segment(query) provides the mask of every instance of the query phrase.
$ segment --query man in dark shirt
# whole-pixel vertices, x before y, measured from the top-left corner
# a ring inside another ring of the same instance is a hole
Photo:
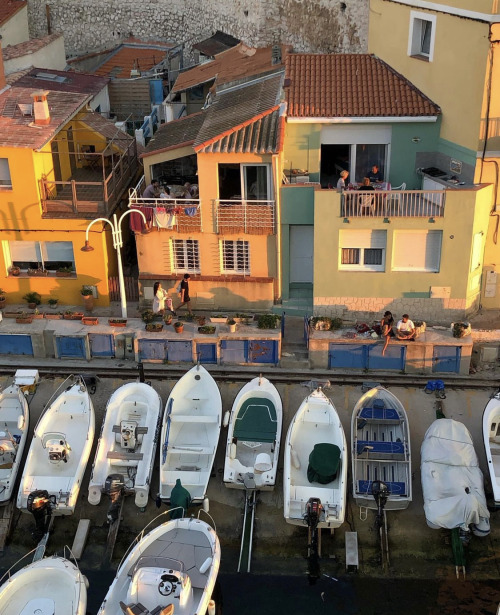
[[[155,180],[152,180],[151,184],[146,187],[142,196],[144,198],[155,198],[159,196],[159,184],[158,180],[154,179]]]
[[[190,275],[186,273],[183,278],[181,282],[181,290],[180,295],[181,299],[181,303],[178,307],[177,310],[181,308],[185,304],[187,309],[190,316],[192,313],[190,304],[189,285]]]
[[[377,164],[373,164],[371,171],[368,173],[368,177],[371,183],[379,183],[384,181],[383,174],[381,173]]]

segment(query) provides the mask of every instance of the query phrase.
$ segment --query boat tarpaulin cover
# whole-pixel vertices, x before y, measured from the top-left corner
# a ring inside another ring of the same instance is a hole
[[[307,475],[309,482],[317,482],[321,484],[326,484],[334,480],[340,465],[340,460],[341,452],[339,447],[333,444],[327,443],[320,443],[315,445],[313,450],[310,454]]]
[[[469,524],[477,524],[490,516],[485,499],[482,474],[469,431],[462,423],[449,419],[438,419],[427,429],[421,449],[421,469],[425,516],[430,526],[452,529],[459,527],[467,531]]]

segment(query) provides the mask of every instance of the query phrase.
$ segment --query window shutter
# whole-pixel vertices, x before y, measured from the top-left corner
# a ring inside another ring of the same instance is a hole
[[[417,231],[413,232],[397,231],[394,234],[393,261],[393,270],[399,270],[403,271],[408,270],[438,272],[440,267],[441,244],[442,238],[442,231]]]
[[[72,242],[60,241],[50,242],[42,242],[42,253],[44,261],[69,261],[74,262],[74,255]]]
[[[28,241],[11,241],[9,244],[11,256],[11,261],[24,262],[40,262],[41,260],[40,247],[38,242]]]
[[[386,246],[386,230],[364,230],[356,231],[340,230],[340,248],[380,248],[384,249]]]

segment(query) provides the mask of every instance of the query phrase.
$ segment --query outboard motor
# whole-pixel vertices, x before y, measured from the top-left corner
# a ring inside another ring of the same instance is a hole
[[[379,528],[382,526],[383,522],[384,508],[387,502],[388,497],[390,493],[389,490],[388,485],[382,481],[373,481],[372,486],[372,495],[374,496],[375,502],[377,506],[377,511],[375,523],[376,527]]]
[[[311,497],[306,504],[306,511],[304,517],[304,519],[309,529],[311,541],[308,547],[308,579],[310,585],[314,585],[321,575],[319,563],[318,546],[318,531],[317,527],[323,512],[323,507],[319,498]]]
[[[109,495],[111,502],[107,512],[107,518],[109,523],[111,524],[117,521],[125,488],[124,476],[121,474],[111,474],[106,478],[104,488],[104,493]]]
[[[56,497],[53,495],[49,495],[48,491],[44,490],[37,490],[30,493],[27,500],[27,509],[33,516],[35,520],[35,529],[32,533],[33,538],[37,543],[41,540],[48,530],[53,509],[56,503]]]

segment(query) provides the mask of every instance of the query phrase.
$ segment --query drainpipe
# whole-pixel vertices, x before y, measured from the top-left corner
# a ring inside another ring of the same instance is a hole
[[[276,235],[276,247],[277,269],[276,284],[277,288],[274,289],[275,301],[282,299],[282,270],[281,247],[281,176],[279,171],[280,167],[279,160],[279,154],[272,155],[272,162],[275,190],[275,213]]]

